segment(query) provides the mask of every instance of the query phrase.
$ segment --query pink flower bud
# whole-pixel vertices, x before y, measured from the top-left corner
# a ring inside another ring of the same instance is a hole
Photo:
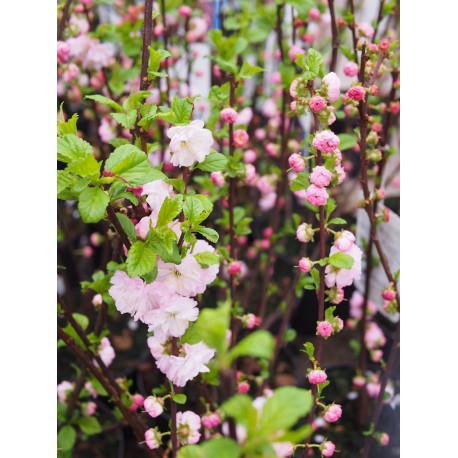
[[[239,274],[241,270],[241,265],[239,261],[234,261],[229,264],[228,269],[229,274],[235,276]]]
[[[216,427],[221,423],[221,419],[217,413],[208,413],[201,417],[201,422],[204,427],[208,429],[211,429]]]
[[[317,323],[317,335],[319,335],[324,338],[328,338],[332,334],[333,330],[333,326],[327,321],[322,321]]]
[[[279,72],[277,71],[276,71],[272,73],[272,75],[271,80],[272,84],[280,84],[281,82],[281,76]]]
[[[324,98],[319,96],[316,96],[312,97],[309,103],[309,106],[312,111],[316,113],[319,112],[325,108],[326,104],[326,102]]]
[[[344,230],[340,233],[334,243],[338,250],[342,252],[346,252],[352,248],[356,240],[354,234],[349,231]]]
[[[233,133],[233,141],[236,147],[242,147],[246,145],[249,140],[249,136],[247,132],[245,130],[239,129],[234,132]]]
[[[320,151],[323,152],[331,153],[337,149],[340,143],[339,137],[335,135],[332,131],[328,130],[324,130],[316,133],[314,138],[311,144]]]
[[[94,307],[98,307],[102,305],[103,301],[103,299],[101,294],[97,294],[93,297],[92,301],[92,305],[93,303]]]
[[[390,436],[386,433],[381,433],[378,438],[378,440],[379,444],[383,446],[387,446],[389,444],[390,440]]]
[[[270,227],[268,227],[263,230],[263,236],[268,239],[272,237],[273,233],[273,229]]]
[[[299,241],[303,243],[307,243],[313,239],[314,233],[312,225],[307,224],[305,223],[301,223],[303,224],[299,225],[296,231],[296,236]]]
[[[232,124],[236,122],[238,114],[237,113],[233,108],[228,107],[220,111],[220,117],[223,122],[230,124]]]
[[[397,102],[391,102],[390,105],[390,110],[392,114],[398,114],[400,111],[400,104]]]
[[[347,62],[344,67],[343,70],[345,75],[349,77],[353,77],[357,75],[358,71],[358,66],[356,63],[352,62]]]
[[[251,149],[249,149],[244,152],[244,156],[243,161],[245,163],[251,163],[255,162],[257,158],[257,154],[255,150]]]
[[[331,404],[327,409],[325,413],[324,418],[326,421],[330,423],[338,421],[341,418],[342,414],[342,409],[340,405],[336,404]]]
[[[302,272],[306,273],[310,272],[311,268],[312,268],[312,264],[310,259],[305,257],[302,257],[299,262],[299,264],[298,266],[301,271]]]
[[[373,96],[377,95],[379,91],[379,89],[377,85],[375,84],[373,84],[370,89],[370,94]]]
[[[159,399],[155,396],[149,396],[144,400],[143,405],[145,410],[151,417],[155,418],[162,414],[163,412],[163,401]]]
[[[57,44],[57,59],[58,63],[65,63],[68,61],[70,53],[70,47],[66,42],[62,41],[58,41]]]
[[[82,404],[82,412],[84,416],[88,417],[94,415],[94,412],[95,414],[97,408],[97,404],[94,402],[88,402]]]
[[[237,388],[239,393],[245,394],[249,392],[250,386],[247,381],[244,381],[239,383]]]
[[[213,73],[217,78],[221,78],[222,74],[221,75],[221,71],[218,65],[214,64],[216,65],[213,65]]]
[[[374,398],[378,396],[380,392],[381,386],[379,383],[375,382],[368,382],[366,386],[366,390],[369,397],[374,397]]]
[[[379,349],[377,350],[373,350],[370,352],[370,356],[373,362],[379,362],[383,356],[383,351]]]
[[[145,432],[145,441],[147,446],[151,449],[158,449],[161,443],[161,438],[160,433],[155,429],[151,428]]]
[[[384,300],[390,301],[394,300],[396,297],[396,292],[393,290],[389,288],[387,288],[382,292],[382,296]]]
[[[319,384],[323,383],[327,380],[327,376],[324,370],[313,370],[307,375],[308,381],[312,384]]]
[[[295,100],[291,102],[290,105],[290,110],[293,112],[295,112],[297,107],[297,103]]]
[[[321,206],[325,205],[329,197],[328,193],[324,187],[320,188],[313,184],[311,184],[306,191],[306,199],[311,205]]]
[[[346,96],[350,99],[357,101],[363,100],[365,97],[365,89],[361,86],[357,85],[352,87],[346,92]]]
[[[311,8],[311,9],[309,12],[309,17],[311,21],[317,21],[321,18],[321,14],[319,10],[318,9],[314,7],[315,8]]]
[[[225,183],[225,179],[221,171],[217,171],[215,172],[211,172],[210,176],[212,181],[215,185],[219,187],[223,187]]]
[[[366,379],[362,376],[358,376],[358,375],[354,377],[353,378],[352,382],[355,387],[362,387],[365,385],[366,381]]]
[[[369,43],[368,47],[369,51],[375,52],[379,49],[377,44],[373,43]]]
[[[301,172],[306,169],[305,168],[305,164],[304,160],[302,156],[296,153],[294,153],[289,157],[288,162],[293,171],[297,173]]]
[[[320,448],[321,450],[322,456],[327,457],[325,458],[331,457],[333,456],[335,449],[335,445],[334,443],[330,441],[325,441],[327,442],[322,443]]]
[[[305,55],[306,51],[296,45],[294,45],[289,49],[288,54],[288,56],[290,60],[294,62],[295,61],[297,60],[297,55]]]
[[[384,38],[384,39],[381,40],[379,44],[379,49],[384,52],[386,52],[389,48],[390,44],[389,40]]]
[[[266,138],[266,134],[265,130],[261,128],[257,128],[254,133],[254,137],[258,140],[264,140]]]
[[[190,6],[186,5],[181,5],[178,9],[178,13],[180,17],[185,18],[186,18],[190,17],[192,13],[192,9]]]
[[[372,125],[372,130],[377,133],[380,133],[382,131],[382,127],[381,123],[375,122]]]

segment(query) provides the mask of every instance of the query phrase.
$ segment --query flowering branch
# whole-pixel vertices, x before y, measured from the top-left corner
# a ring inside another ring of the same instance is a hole
[[[339,45],[339,40],[338,31],[335,12],[334,4],[334,0],[328,0],[328,5],[330,10],[331,20],[332,44],[332,55],[330,67],[330,72],[334,72],[336,67]]]

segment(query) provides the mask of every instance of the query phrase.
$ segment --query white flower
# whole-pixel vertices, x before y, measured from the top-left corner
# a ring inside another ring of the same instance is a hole
[[[334,103],[339,97],[340,93],[340,80],[338,76],[333,71],[323,77],[322,82],[327,85],[327,91],[328,99],[330,103]]]
[[[179,440],[182,445],[190,444],[194,444],[198,442],[200,438],[201,434],[198,432],[201,427],[201,421],[198,415],[191,411],[186,411],[184,412],[178,412],[176,416],[177,429],[177,433]]]
[[[142,195],[147,195],[147,202],[155,214],[157,215],[165,199],[173,196],[173,187],[162,180],[158,180],[142,185]]]
[[[185,126],[176,126],[167,130],[167,135],[171,140],[169,148],[173,154],[171,160],[173,166],[183,166],[187,167],[193,165],[196,161],[201,163],[210,152],[210,148],[213,144],[214,140],[211,131],[204,128],[204,122],[200,120],[196,120]]]
[[[195,321],[200,313],[197,307],[197,302],[189,297],[185,297],[175,294],[171,299],[159,307],[148,312],[144,316],[144,322],[149,325],[148,331],[154,331],[155,335],[163,333],[166,336],[181,337],[188,327],[190,321]]]
[[[59,399],[62,403],[66,403],[68,396],[71,391],[73,391],[75,383],[64,380],[59,384],[57,386],[57,395]]]
[[[143,405],[144,405],[145,410],[151,417],[155,418],[162,414],[163,410],[163,400],[162,402],[155,396],[148,396],[144,401]]]
[[[157,264],[158,268],[158,272],[157,281],[165,283],[171,291],[175,292],[183,296],[195,296],[200,285],[200,276],[199,272],[200,266],[193,256],[188,253],[182,260],[180,264],[166,263],[159,259]]]
[[[188,381],[192,379],[202,372],[209,372],[209,368],[205,365],[209,362],[214,355],[215,350],[208,347],[202,342],[193,345],[185,343],[183,346],[184,356],[170,356],[169,367],[166,373],[167,378],[173,382],[176,386],[184,387]]]
[[[98,350],[98,354],[102,360],[106,367],[110,366],[115,357],[115,352],[108,338],[107,337],[103,337],[99,346]]]

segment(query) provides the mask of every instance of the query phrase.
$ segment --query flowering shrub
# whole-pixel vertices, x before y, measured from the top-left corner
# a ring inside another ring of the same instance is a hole
[[[332,441],[334,424],[346,415],[345,407],[330,399],[326,389],[332,382],[331,369],[325,369],[326,347],[346,327],[360,334],[350,344],[360,358],[352,381],[359,394],[361,456],[367,457],[373,440],[387,447],[391,438],[377,428],[386,390],[395,398],[392,382],[388,383],[395,362],[399,333],[399,323],[386,362],[384,349],[388,339],[375,319],[378,308],[369,298],[373,255],[384,268],[383,313],[399,314],[399,271],[394,273],[377,230],[389,220],[389,210],[379,204],[385,197],[385,166],[396,148],[389,146],[398,115],[399,62],[396,30],[378,30],[384,16],[396,14],[395,3],[382,6],[374,27],[356,20],[352,1],[349,10],[335,11],[333,0],[257,5],[247,2],[232,14],[212,12],[222,23],[212,28],[206,3],[194,8],[174,2],[128,5],[119,0],[109,7],[91,0],[74,4],[67,0],[59,12],[57,62],[59,106],[57,140],[60,254],[70,270],[58,272],[63,282],[58,295],[58,346],[78,361],[77,371],[58,383],[58,445],[61,456],[70,456],[84,440],[127,425],[146,456],[196,457],[245,457],[332,456],[344,447]],[[309,290],[317,312],[312,336],[299,343],[291,319]],[[279,383],[280,357],[293,344],[300,343],[304,372],[291,383]],[[369,219],[369,232],[357,238],[352,220],[357,206]],[[146,365],[149,382],[133,382],[128,369]],[[205,95],[199,92],[211,72],[211,85]],[[364,196],[360,202],[351,199],[353,187]],[[364,276],[365,288],[358,292],[353,285]],[[352,292],[348,319],[343,305]],[[269,37],[276,39],[276,46],[262,47]],[[70,266],[81,286],[76,292]],[[348,61],[337,71],[337,59]],[[122,351],[133,349],[127,360]],[[376,366],[368,372],[368,359]]]

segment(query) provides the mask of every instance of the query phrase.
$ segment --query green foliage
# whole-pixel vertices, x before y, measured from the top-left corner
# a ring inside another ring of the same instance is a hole
[[[230,354],[231,360],[241,356],[249,356],[270,359],[273,354],[275,343],[273,336],[267,330],[257,330],[244,338],[231,349]]]
[[[91,145],[87,142],[78,137],[74,134],[65,134],[62,138],[58,138],[57,143],[57,159],[63,162],[68,163],[83,157],[87,155],[92,155],[92,149]]]
[[[206,239],[213,243],[217,243],[219,238],[219,234],[213,229],[198,225],[193,227],[193,232],[197,232],[204,236]]]
[[[95,223],[99,221],[104,217],[106,208],[109,202],[109,196],[100,188],[90,187],[82,191],[79,197],[78,207],[82,220],[86,223]]]
[[[220,263],[220,259],[218,255],[217,254],[206,251],[204,252],[198,253],[194,255],[195,258],[201,266],[201,267],[206,268],[210,266],[211,265],[219,264]]]
[[[76,430],[70,425],[64,425],[60,430],[58,434],[57,439],[58,448],[63,451],[67,451],[72,450],[76,441]]]
[[[299,173],[298,173],[296,177],[291,183],[290,188],[292,192],[303,190],[308,188],[310,184],[309,179],[309,173],[304,171]]]
[[[151,246],[143,242],[138,240],[133,244],[129,250],[128,254],[127,263],[127,272],[130,277],[142,276],[152,271],[156,264],[156,254]]]
[[[241,451],[239,445],[233,440],[228,438],[220,437],[205,442],[199,445],[188,445],[182,448],[178,451],[177,458],[216,458],[214,457],[223,458],[239,458],[241,455]]]
[[[58,116],[57,129],[57,133],[58,137],[62,137],[67,134],[71,134],[76,135],[77,133],[77,128],[76,126],[78,118],[78,113],[73,114],[71,118],[67,121],[65,121],[62,106],[63,102],[60,107],[60,111]]]
[[[355,136],[351,134],[348,134],[344,133],[342,134],[338,134],[338,136],[340,140],[339,149],[342,151],[347,150],[353,147],[357,144],[357,140]]]
[[[116,215],[124,231],[129,238],[130,240],[135,241],[137,237],[136,234],[136,230],[134,225],[130,219],[125,215],[121,213],[117,213]]]
[[[312,80],[319,76],[323,76],[323,56],[317,51],[310,47],[306,55],[302,54],[298,56],[297,60],[295,62],[300,68],[304,70],[302,77],[307,80]]]
[[[167,225],[181,213],[183,205],[183,195],[177,195],[170,198],[166,198],[163,203],[159,213],[156,227],[161,227]]]
[[[222,154],[215,151],[206,156],[203,162],[197,164],[195,167],[203,171],[210,172],[217,171],[221,171],[225,169],[229,160]]]
[[[193,101],[188,98],[179,98],[175,95],[170,108],[163,106],[160,107],[161,112],[155,116],[158,118],[163,119],[170,123],[174,125],[185,125],[190,124],[193,107]]]
[[[337,252],[328,258],[328,263],[333,266],[340,269],[351,269],[354,263],[354,258],[351,256],[347,254],[341,252]]]
[[[168,51],[161,49],[155,50],[153,47],[149,46],[149,58],[147,70],[149,78],[153,78],[159,76],[163,76],[165,75],[157,70],[159,70],[161,61],[172,55]]]
[[[126,113],[111,113],[111,116],[120,124],[125,128],[127,129],[131,129],[135,124],[137,116],[137,112],[135,109],[131,110]]]
[[[264,69],[258,66],[255,66],[250,64],[245,59],[238,75],[238,79],[251,79],[253,75],[264,71]]]
[[[184,394],[174,394],[172,397],[173,400],[178,404],[182,405],[186,403],[187,399],[186,395]]]
[[[95,100],[94,101],[114,110],[117,112],[122,112],[123,110],[122,106],[118,104],[118,103],[107,97],[100,95],[88,95],[84,98],[88,99]]]
[[[82,432],[88,435],[93,435],[101,432],[102,430],[99,422],[96,417],[90,416],[92,417],[82,417],[77,420],[77,425],[81,428]]]

